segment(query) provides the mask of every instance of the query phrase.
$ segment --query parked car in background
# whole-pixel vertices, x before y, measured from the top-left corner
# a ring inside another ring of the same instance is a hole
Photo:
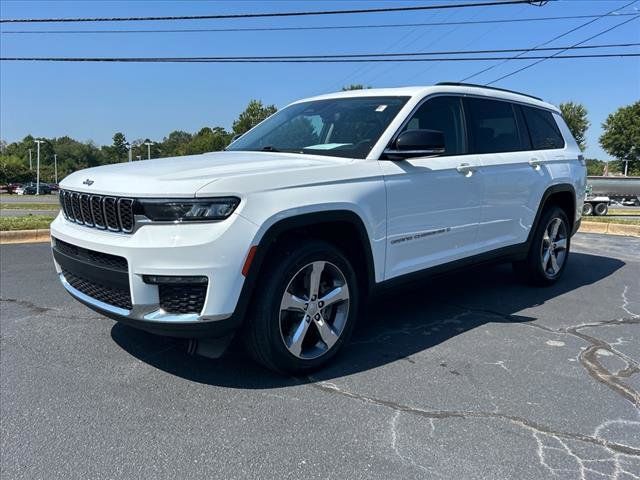
[[[16,189],[16,193],[19,195],[35,195],[38,191],[36,183],[28,183]],[[51,189],[49,185],[45,183],[40,183],[39,194],[51,194]]]
[[[435,86],[347,91],[302,100],[285,107],[231,143],[227,151],[98,167],[73,173],[62,181],[60,196],[62,211],[50,226],[56,271],[64,288],[80,302],[113,319],[160,335],[229,339],[236,330],[254,359],[279,372],[305,372],[323,365],[347,343],[365,298],[401,281],[496,260],[512,262],[519,275],[537,285],[552,285],[561,278],[569,257],[571,237],[579,228],[586,185],[586,163],[558,108],[530,95],[473,85],[444,83]]]
[[[1,188],[5,193],[10,194],[15,194],[17,189],[21,187],[23,185],[20,183],[10,183],[6,185],[5,185]]]
[[[59,189],[59,185],[56,183],[49,183],[48,185],[50,188],[51,192],[57,192]]]

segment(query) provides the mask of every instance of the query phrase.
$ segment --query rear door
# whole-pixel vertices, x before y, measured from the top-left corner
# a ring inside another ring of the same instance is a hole
[[[415,129],[429,129],[443,132],[445,139],[445,153],[438,156],[413,158],[397,161],[384,160],[380,162],[384,175],[388,206],[387,237],[386,278],[390,278],[465,257],[477,253],[477,236],[478,222],[481,216],[483,184],[476,157],[468,153],[462,98],[455,96],[436,96],[426,100],[412,115],[400,131]]]
[[[545,157],[538,152],[531,151],[531,142],[524,117],[519,105],[506,101],[495,99],[470,97],[465,99],[465,110],[467,114],[467,127],[469,131],[471,151],[478,155],[485,184],[484,202],[478,232],[478,242],[484,251],[524,242],[535,217],[539,200],[545,188],[549,183],[549,173],[544,167]]]

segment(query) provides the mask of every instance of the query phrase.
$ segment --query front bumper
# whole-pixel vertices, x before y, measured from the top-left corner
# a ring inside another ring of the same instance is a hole
[[[99,313],[126,324],[158,334],[187,337],[207,337],[224,336],[239,326],[241,319],[236,310],[244,280],[241,271],[257,227],[242,217],[234,215],[225,222],[198,224],[147,225],[132,234],[125,234],[96,230],[72,223],[60,216],[51,225],[52,242],[55,247],[56,239],[79,248],[124,258],[127,263],[119,272],[105,265],[87,269],[80,258],[70,258],[54,248],[54,261],[62,286],[76,299]],[[144,275],[173,276],[207,276],[208,284],[202,308],[196,313],[169,313],[160,306],[159,286],[144,282]],[[106,285],[115,285],[127,292],[127,303],[111,302],[103,296],[93,294],[90,289],[76,288],[76,275]]]

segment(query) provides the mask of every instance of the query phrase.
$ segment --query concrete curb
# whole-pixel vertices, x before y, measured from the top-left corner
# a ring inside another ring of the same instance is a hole
[[[593,222],[583,221],[579,230],[582,233],[594,233],[640,237],[640,225],[633,225],[599,222]],[[50,229],[38,229],[36,230],[0,231],[0,244],[33,243],[46,242],[50,241]]]
[[[45,242],[50,242],[50,229],[36,229],[34,230],[27,230],[5,231],[0,231],[0,244],[32,243]]]
[[[640,225],[634,225],[599,222],[593,222],[583,221],[579,230],[582,233],[594,233],[640,237]]]

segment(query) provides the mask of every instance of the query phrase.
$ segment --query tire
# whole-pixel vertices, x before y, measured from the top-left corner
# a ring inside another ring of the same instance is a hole
[[[339,249],[324,241],[310,240],[285,245],[270,254],[270,260],[262,270],[255,288],[254,300],[242,332],[246,349],[254,359],[269,369],[282,373],[303,373],[317,369],[333,358],[348,340],[353,330],[358,312],[359,289],[355,272],[350,262]]]
[[[594,212],[596,216],[603,216],[607,215],[608,211],[608,205],[605,203],[597,203],[594,208]]]
[[[593,213],[593,205],[590,203],[586,203],[586,201],[583,205],[582,214],[584,216],[591,216]]]
[[[540,286],[548,286],[554,284],[562,275],[566,267],[570,250],[570,235],[571,231],[566,212],[557,206],[552,206],[544,211],[533,234],[527,258],[523,261],[514,263],[514,268],[519,275],[532,284]]]

